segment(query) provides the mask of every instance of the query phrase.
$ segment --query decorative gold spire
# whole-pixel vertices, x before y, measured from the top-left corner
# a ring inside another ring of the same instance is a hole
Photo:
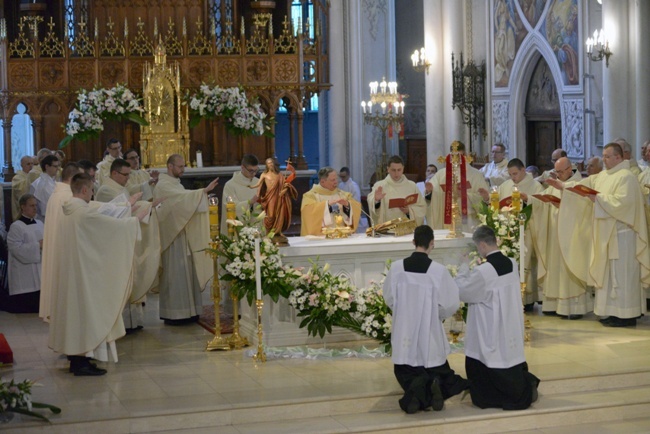
[[[166,63],[166,52],[165,47],[162,41],[162,37],[161,36],[155,50],[155,64],[158,65],[165,65]]]

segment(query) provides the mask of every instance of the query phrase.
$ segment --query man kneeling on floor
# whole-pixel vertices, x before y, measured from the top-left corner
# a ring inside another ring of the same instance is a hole
[[[459,273],[455,280],[460,290],[460,300],[468,303],[467,325],[465,339],[466,369],[473,404],[481,408],[502,408],[506,410],[519,410],[528,408],[538,398],[537,388],[540,380],[529,372],[524,353],[524,328],[519,276],[516,261],[503,255],[497,246],[497,241],[493,230],[487,226],[480,226],[475,231],[472,238],[480,255],[486,262],[474,268],[471,272]]]
[[[393,312],[392,345],[392,359],[397,380],[406,393],[398,402],[402,410],[409,414],[432,408],[436,411],[443,410],[444,400],[459,393],[468,388],[468,383],[451,369],[446,359],[450,351],[448,340],[441,322],[455,313],[459,305],[458,289],[447,269],[442,265],[431,260],[428,256],[434,245],[434,232],[429,226],[423,225],[415,228],[414,237],[415,252],[408,258],[394,262],[386,277],[383,289],[384,299]]]

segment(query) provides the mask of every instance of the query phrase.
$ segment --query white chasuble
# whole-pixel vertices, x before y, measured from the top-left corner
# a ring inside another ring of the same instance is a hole
[[[257,189],[249,187],[255,185],[259,182],[259,178],[255,177],[248,179],[242,174],[241,170],[234,173],[232,177],[224,186],[223,192],[220,204],[221,208],[221,217],[220,226],[222,234],[227,234],[228,230],[227,223],[227,211],[226,206],[229,196],[234,201],[237,219],[241,220],[242,216],[252,207],[249,202],[257,193]],[[257,212],[261,212],[261,207],[258,202],[253,205]]]
[[[371,225],[377,225],[393,219],[402,218],[407,218],[407,215],[398,208],[389,209],[389,203],[390,199],[398,198],[402,199],[417,192],[418,196],[417,202],[408,206],[408,218],[415,220],[417,225],[423,224],[426,212],[426,203],[415,183],[407,179],[404,175],[397,181],[394,181],[389,174],[385,179],[375,183],[367,198],[369,209],[369,213],[372,218]],[[378,209],[375,204],[375,193],[380,186],[386,195],[379,203]]]

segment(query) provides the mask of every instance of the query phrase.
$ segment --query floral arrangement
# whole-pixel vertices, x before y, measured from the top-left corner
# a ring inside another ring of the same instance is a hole
[[[342,275],[335,275],[329,272],[330,264],[320,267],[317,262],[309,260],[313,266],[304,274],[298,270],[294,273],[296,277],[293,283],[294,288],[291,292],[288,299],[290,305],[297,309],[297,315],[304,318],[299,325],[300,329],[307,326],[308,334],[323,337],[326,331],[331,334],[333,326],[342,326],[353,321],[352,315],[356,307],[356,301],[352,295],[356,289],[347,277]]]
[[[148,125],[142,115],[144,110],[141,105],[139,100],[125,85],[119,84],[110,89],[100,88],[89,91],[82,89],[77,96],[77,104],[68,116],[69,120],[65,127],[66,137],[59,143],[59,148],[65,147],[72,139],[86,140],[97,137],[102,130],[104,120],[129,120],[142,125]]]
[[[385,278],[385,273],[380,281],[371,281],[369,286],[365,288],[359,288],[354,294],[354,298],[357,304],[356,311],[354,318],[356,322],[342,325],[343,327],[376,340],[385,346],[387,352],[391,351],[392,311],[387,305],[383,297],[383,285]],[[389,267],[390,263],[386,265]]]
[[[204,83],[199,88],[197,92],[187,97],[189,104],[190,128],[196,127],[203,118],[212,119],[222,116],[228,130],[235,135],[263,135],[272,138],[271,127],[274,118],[266,116],[259,102],[250,103],[243,89],[237,87],[223,88],[219,86],[211,87]]]
[[[530,217],[532,210],[531,204],[525,207],[520,213],[514,212],[511,207],[502,207],[499,211],[493,210],[487,203],[482,203],[478,210],[478,216],[481,224],[486,225],[494,230],[497,240],[497,244],[504,255],[512,258],[518,261],[520,253],[519,238],[520,224],[519,219],[519,215],[524,214],[526,223]]]
[[[288,265],[283,264],[279,248],[271,241],[272,233],[264,235],[261,229],[254,224],[255,221],[261,221],[264,217],[263,213],[253,217],[246,225],[235,226],[237,236],[232,239],[221,233],[218,251],[218,255],[226,259],[221,265],[223,272],[220,277],[223,281],[231,281],[231,292],[240,299],[246,298],[251,306],[256,295],[255,268],[255,239],[259,232],[261,237],[260,246],[262,290],[264,294],[269,295],[275,303],[281,297],[288,298],[296,275],[301,273]]]
[[[0,414],[7,413],[18,413],[38,418],[46,421],[50,421],[46,417],[39,413],[33,411],[34,408],[43,408],[48,409],[55,414],[59,414],[62,410],[55,406],[31,401],[31,387],[37,384],[32,381],[26,380],[17,383],[13,379],[9,382],[5,381],[0,378]]]

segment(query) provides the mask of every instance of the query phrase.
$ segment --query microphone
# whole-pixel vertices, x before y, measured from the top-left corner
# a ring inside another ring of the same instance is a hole
[[[373,220],[369,213],[365,212],[365,211],[362,206],[361,208],[361,212],[368,217],[370,224],[371,233],[372,233],[371,237],[380,237],[378,236],[380,235],[376,234]]]

